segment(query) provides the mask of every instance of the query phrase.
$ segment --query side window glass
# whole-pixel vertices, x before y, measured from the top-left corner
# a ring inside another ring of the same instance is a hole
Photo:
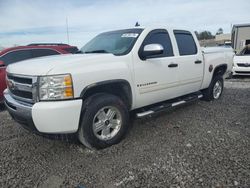
[[[161,31],[152,31],[145,39],[142,46],[143,48],[145,45],[152,44],[160,44],[162,45],[164,49],[163,54],[156,56],[157,58],[160,57],[167,57],[174,56],[173,51],[171,40],[167,31],[163,30]]]
[[[5,55],[3,55],[1,59],[2,59],[2,62],[3,60],[6,66],[10,64],[24,60],[32,58],[31,57],[31,55],[29,50],[20,50],[16,51],[10,52]]]
[[[179,53],[181,56],[188,55],[192,55],[197,54],[197,47],[193,37],[191,33],[187,31],[174,31],[174,33],[178,47],[179,51]]]
[[[48,56],[53,55],[58,55],[59,53],[57,51],[49,49],[33,49],[31,50],[32,56],[33,58],[38,57]]]
[[[79,52],[79,51],[77,47],[71,47],[73,48],[68,48],[62,49],[70,53],[75,54]]]

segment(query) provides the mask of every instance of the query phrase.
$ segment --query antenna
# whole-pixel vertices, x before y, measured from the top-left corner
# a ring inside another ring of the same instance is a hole
[[[67,41],[69,45],[69,35],[68,22],[68,18],[66,16],[66,27],[67,37]]]
[[[139,27],[141,25],[137,22],[136,21],[135,27]]]

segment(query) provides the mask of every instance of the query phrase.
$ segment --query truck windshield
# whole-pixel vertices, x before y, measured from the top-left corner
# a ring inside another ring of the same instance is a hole
[[[115,55],[125,55],[129,53],[133,47],[136,41],[143,29],[128,29],[126,30],[121,30],[103,33],[99,35],[98,35],[81,48],[81,52],[84,53],[111,53]]]

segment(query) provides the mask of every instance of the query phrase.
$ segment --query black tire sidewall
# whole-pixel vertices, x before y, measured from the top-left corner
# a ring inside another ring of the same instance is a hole
[[[204,90],[202,90],[203,96],[203,100],[208,101],[221,99],[220,98],[223,92],[224,86],[224,81],[222,76],[218,75],[219,76],[215,76],[212,80],[208,88]],[[220,95],[218,99],[215,99],[213,95],[213,89],[217,81],[220,81],[222,85],[222,90]]]
[[[89,99],[86,100],[88,100],[87,105],[85,102],[82,112],[82,120],[80,124],[80,129],[82,129],[79,133],[79,137],[84,137],[84,140],[89,144],[87,145],[97,149],[107,148],[106,147],[119,143],[123,138],[126,134],[129,129],[129,114],[128,110],[126,106],[121,99],[116,96],[109,94],[99,94],[94,96]],[[122,125],[118,133],[112,139],[104,141],[97,138],[94,133],[93,128],[93,121],[94,117],[99,110],[106,106],[113,106],[118,109],[121,115],[122,119]]]
[[[220,76],[216,76],[212,81],[210,86],[209,89],[209,96],[211,100],[216,100],[220,99],[221,96],[223,92],[224,84],[223,78]],[[217,98],[214,98],[213,91],[215,85],[219,80],[221,83],[222,90],[221,91],[219,98],[215,99]]]

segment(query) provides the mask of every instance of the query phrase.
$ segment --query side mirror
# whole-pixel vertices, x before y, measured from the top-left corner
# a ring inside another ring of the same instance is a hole
[[[3,67],[5,67],[5,65],[3,61],[0,61],[0,68]]]
[[[144,46],[142,54],[142,58],[145,59],[153,58],[154,56],[163,54],[163,50],[164,50],[163,46],[160,44],[149,44],[145,46]]]

